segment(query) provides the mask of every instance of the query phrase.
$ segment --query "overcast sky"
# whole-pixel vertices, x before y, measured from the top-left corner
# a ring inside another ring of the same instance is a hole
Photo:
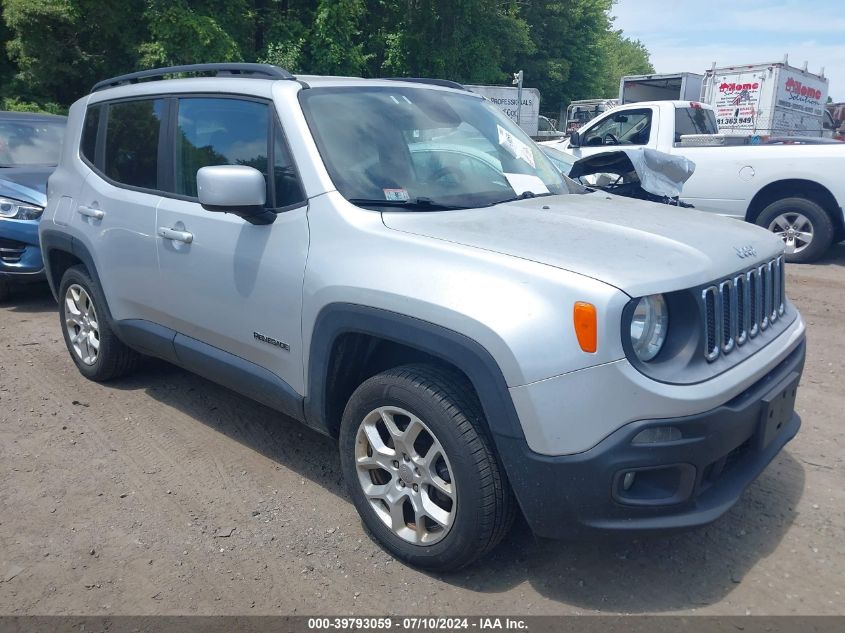
[[[732,0],[620,0],[614,9],[615,28],[621,28],[627,36],[641,40],[650,52],[652,62],[657,72],[691,71],[701,73],[716,61],[718,66],[750,63],[779,61],[788,53],[790,65],[801,67],[806,60],[811,72],[818,73],[822,67],[829,80],[830,94],[835,101],[845,101],[845,0]]]

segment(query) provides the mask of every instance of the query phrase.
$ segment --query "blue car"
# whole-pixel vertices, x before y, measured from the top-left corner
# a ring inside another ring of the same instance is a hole
[[[46,190],[48,178],[58,163],[67,118],[60,116],[13,112],[0,112],[0,301],[8,296],[10,286],[17,283],[43,280],[45,276],[38,238],[38,224],[46,202]]]

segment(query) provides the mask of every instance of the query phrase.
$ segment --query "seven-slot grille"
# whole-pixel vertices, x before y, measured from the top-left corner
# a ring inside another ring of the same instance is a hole
[[[702,292],[703,317],[705,346],[704,354],[707,361],[714,361],[722,354],[727,354],[769,328],[785,311],[785,285],[784,262],[782,256],[706,288]]]

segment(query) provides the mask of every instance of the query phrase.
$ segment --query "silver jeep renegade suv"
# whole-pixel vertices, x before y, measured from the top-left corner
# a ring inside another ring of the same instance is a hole
[[[805,323],[785,295],[782,241],[750,224],[585,190],[564,179],[525,134],[490,103],[450,82],[294,76],[274,66],[216,64],[145,71],[102,82],[71,107],[61,164],[51,178],[40,234],[49,279],[60,306],[60,325],[72,359],[85,377],[103,382],[131,372],[141,354],[159,357],[240,392],[339,440],[342,469],[354,504],[374,538],[399,559],[430,569],[458,568],[488,552],[505,536],[518,508],[537,535],[555,537],[586,531],[645,531],[702,525],[722,515],[800,428],[793,404],[805,357]]]

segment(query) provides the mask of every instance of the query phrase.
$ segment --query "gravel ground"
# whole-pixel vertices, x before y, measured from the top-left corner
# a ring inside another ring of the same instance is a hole
[[[734,510],[709,527],[692,532],[640,540],[581,542],[536,541],[521,523],[489,558],[458,574],[423,574],[394,561],[369,540],[342,488],[335,443],[259,405],[167,364],[149,360],[134,377],[104,386],[84,380],[72,364],[60,335],[54,303],[45,286],[30,287],[0,308],[0,614],[561,614],[584,613],[845,614],[845,480],[842,455],[845,402],[845,244],[840,244],[821,264],[789,267],[789,292],[808,322],[809,354],[797,406],[805,424],[798,436],[749,489]]]

